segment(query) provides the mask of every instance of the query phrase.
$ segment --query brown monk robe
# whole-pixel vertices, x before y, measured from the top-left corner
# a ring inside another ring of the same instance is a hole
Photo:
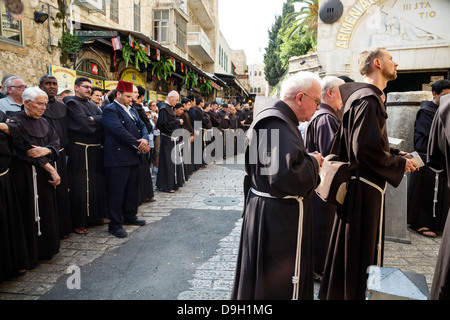
[[[450,95],[441,98],[441,103],[433,122],[430,133],[429,139],[427,165],[436,172],[445,172],[447,177],[447,187],[450,188]],[[450,215],[448,215],[445,227],[443,232],[440,249],[437,260],[431,291],[431,299],[436,300],[446,300],[450,299],[450,279],[449,275],[450,265],[450,252],[449,248],[450,240],[450,222],[449,224]]]
[[[412,161],[402,156],[399,150],[390,150],[386,127],[387,114],[383,99],[384,95],[382,91],[389,81],[396,79],[397,75],[396,69],[397,65],[388,51],[383,48],[371,48],[360,53],[360,71],[364,78],[364,82],[346,83],[340,87],[344,110],[341,128],[343,133],[339,137],[339,142],[333,146],[332,153],[338,154],[343,161],[350,160],[358,162],[358,167],[353,174],[355,178],[350,181],[344,203],[337,211],[325,264],[324,273],[319,293],[319,299],[335,299],[364,300],[367,281],[367,268],[371,265],[382,266],[384,239],[384,194],[387,182],[396,188],[402,181],[404,173],[417,170],[417,165]]]
[[[320,80],[306,73],[299,73],[286,81],[281,92],[290,92],[281,95],[283,100],[269,99],[261,103],[257,102],[254,121],[251,128],[247,131],[244,191],[246,198],[240,244],[235,277],[231,298],[240,300],[313,299],[312,213],[311,196],[319,182],[319,167],[323,161],[320,154],[307,154],[298,127],[299,120],[306,121],[312,117],[320,99]],[[312,86],[303,89],[298,86],[297,78],[306,80]]]

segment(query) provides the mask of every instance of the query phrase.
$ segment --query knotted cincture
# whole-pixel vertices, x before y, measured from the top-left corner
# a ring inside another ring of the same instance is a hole
[[[433,201],[433,218],[436,218],[436,205],[438,201],[438,197],[439,181],[439,173],[436,173],[435,178],[434,198]]]
[[[37,174],[36,169],[34,165],[32,165],[32,175],[33,185],[34,203],[35,221],[37,224],[37,235],[40,236],[42,235],[40,227],[40,221],[41,219],[39,213],[39,199],[37,181]]]
[[[377,266],[381,268],[382,254],[383,227],[384,209],[384,199],[386,191],[387,185],[386,181],[384,184],[384,189],[380,188],[379,186],[372,182],[362,177],[356,178],[358,177],[353,176],[350,178],[354,179],[358,179],[363,182],[369,185],[378,190],[381,194],[381,203],[379,229],[379,237],[377,247]]]
[[[89,202],[90,204],[89,187],[89,167],[88,152],[88,148],[91,147],[101,147],[101,145],[99,144],[87,144],[79,142],[73,142],[77,145],[83,146],[85,149],[85,161],[86,181],[86,196],[87,214],[88,218],[90,215]]]
[[[275,199],[294,199],[298,201],[299,205],[299,217],[297,239],[296,257],[295,262],[294,274],[292,277],[293,289],[292,300],[298,300],[299,292],[300,273],[301,267],[301,248],[302,244],[303,224],[303,218],[304,214],[303,201],[304,198],[300,196],[287,196],[280,198],[275,197],[267,193],[261,192],[254,189],[250,188],[251,192],[258,196],[263,197]]]

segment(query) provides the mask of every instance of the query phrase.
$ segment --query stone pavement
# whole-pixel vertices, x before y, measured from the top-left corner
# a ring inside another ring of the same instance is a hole
[[[72,265],[82,266],[92,264],[95,259],[125,243],[132,236],[132,232],[138,228],[134,226],[124,226],[130,235],[126,238],[121,239],[111,236],[107,231],[107,226],[88,227],[88,234],[84,235],[70,234],[68,239],[62,240],[60,252],[50,260],[42,262],[37,268],[28,271],[23,276],[9,279],[0,284],[0,300],[37,300],[43,294],[50,290],[58,279],[65,276],[68,267]],[[147,225],[170,215],[171,210],[180,208],[193,209],[205,208],[221,210],[243,210],[243,193],[242,186],[243,176],[242,155],[238,155],[235,160],[238,164],[227,165],[221,162],[209,165],[207,169],[195,172],[185,186],[174,194],[155,192],[156,202],[143,204],[139,209],[139,217],[146,220]],[[190,289],[179,294],[178,300],[228,300],[230,296],[238,249],[242,219],[238,219],[232,232],[219,242],[216,254],[198,268],[189,283]],[[386,241],[385,245],[384,266],[399,268],[404,271],[410,271],[425,275],[430,288],[441,238],[440,236],[434,239],[423,237],[411,230],[411,244]],[[314,289],[317,293],[318,284]]]

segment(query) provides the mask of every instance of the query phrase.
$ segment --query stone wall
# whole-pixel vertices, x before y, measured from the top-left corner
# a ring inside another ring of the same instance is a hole
[[[386,102],[388,118],[386,123],[388,135],[390,137],[405,140],[398,145],[391,145],[392,147],[400,149],[407,152],[414,152],[414,126],[417,112],[420,108],[421,101],[432,100],[432,93],[428,91],[415,91],[413,92],[398,92],[388,93]]]
[[[48,66],[53,64],[60,65],[59,59],[60,51],[57,47],[48,46],[49,41],[48,22],[42,24],[36,23],[33,19],[33,12],[30,10],[25,10],[22,22],[23,26],[23,37],[24,41],[23,45],[17,44],[11,44],[6,42],[0,41],[0,65],[2,66],[0,70],[0,79],[7,74],[14,74],[24,79],[28,86],[32,86],[37,85],[39,78],[43,75],[48,73]],[[52,25],[50,33],[53,37],[55,35],[59,37],[61,31],[57,34],[54,33],[61,29],[55,29]]]

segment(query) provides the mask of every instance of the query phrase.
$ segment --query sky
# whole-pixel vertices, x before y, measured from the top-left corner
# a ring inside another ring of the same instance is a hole
[[[244,50],[247,57],[247,64],[262,64],[265,49],[268,45],[268,33],[275,21],[275,16],[282,14],[283,3],[287,0],[219,0],[219,25],[221,31],[232,50]]]

